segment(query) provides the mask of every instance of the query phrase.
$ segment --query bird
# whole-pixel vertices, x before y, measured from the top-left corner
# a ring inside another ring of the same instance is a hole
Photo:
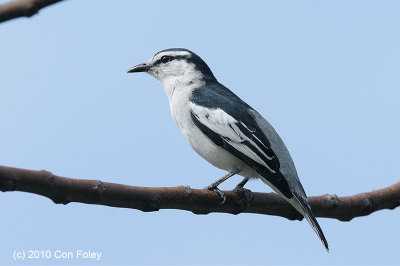
[[[329,251],[328,243],[320,226],[311,209],[304,189],[299,179],[295,165],[287,148],[281,138],[272,126],[264,117],[225,86],[218,82],[208,65],[196,53],[184,48],[170,48],[158,52],[146,62],[132,67],[128,71],[128,73],[144,72],[150,74],[160,82],[168,97],[171,115],[188,143],[200,156],[216,167],[227,171],[226,175],[204,188],[214,190],[224,197],[223,193],[218,189],[218,185],[236,174],[243,176],[243,180],[237,185],[237,189],[243,188],[249,179],[259,178],[296,209],[308,222],[323,244],[326,250]]]

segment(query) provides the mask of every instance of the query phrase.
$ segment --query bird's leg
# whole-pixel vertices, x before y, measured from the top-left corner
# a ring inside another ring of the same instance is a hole
[[[238,184],[237,185],[235,188],[235,190],[242,190],[244,189],[244,185],[249,181],[249,178],[246,177]]]
[[[248,189],[245,189],[244,186],[249,180],[250,179],[246,177],[235,187],[234,191],[239,192],[245,193],[246,195],[250,195],[252,198],[252,191]]]
[[[244,188],[244,186],[249,180],[250,179],[246,177],[234,188],[233,192],[238,193],[240,196],[241,197],[245,199],[246,204],[243,210],[248,207],[248,204],[253,200],[254,196],[251,190],[247,189]]]
[[[203,189],[212,190],[222,183],[223,182],[225,181],[237,173],[238,172],[231,172],[227,174],[221,178],[214,182],[208,186],[207,186]]]
[[[226,200],[226,196],[218,187],[221,183],[225,181],[236,174],[240,172],[240,170],[235,170],[227,174],[221,178],[214,182],[208,186],[207,185],[204,189],[208,190],[212,190],[219,194],[221,197],[223,201],[222,200],[221,206]]]

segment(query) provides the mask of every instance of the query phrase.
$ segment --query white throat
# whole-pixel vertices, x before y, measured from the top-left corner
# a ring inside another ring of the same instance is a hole
[[[201,86],[205,85],[205,83],[202,79],[196,78],[191,79],[185,76],[186,77],[172,77],[161,80],[160,81],[160,82],[164,89],[170,101],[171,101],[175,93],[181,94],[184,91],[190,92],[194,89]]]
[[[203,78],[203,74],[198,70],[195,67],[194,63],[189,63],[184,60],[180,60],[176,62],[172,62],[167,66],[161,69],[157,69],[150,74],[157,78],[160,82],[164,89],[168,97],[170,102],[171,102],[173,96],[177,93],[179,94],[185,91],[191,91],[195,88],[205,85],[205,82]]]

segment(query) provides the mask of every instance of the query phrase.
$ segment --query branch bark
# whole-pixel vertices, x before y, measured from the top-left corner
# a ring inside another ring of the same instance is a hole
[[[102,205],[114,207],[129,208],[140,210],[146,212],[164,209],[177,209],[190,211],[196,214],[207,214],[213,212],[236,214],[243,213],[254,213],[280,216],[292,220],[301,220],[302,216],[276,193],[261,193],[246,191],[224,191],[227,198],[225,203],[221,205],[221,197],[213,191],[194,189],[186,186],[170,187],[140,187],[124,185],[93,180],[75,179],[58,176],[43,170],[39,171],[29,170],[0,166],[0,190],[4,192],[9,191],[20,191],[33,193],[49,198],[56,204],[66,204],[73,202]],[[346,197],[341,197],[326,194],[321,196],[309,197],[310,204],[315,215],[319,217],[333,218],[343,221],[349,221],[356,217],[365,216],[382,209],[394,209],[400,205],[400,182],[386,188],[369,192]]]
[[[30,17],[37,13],[41,9],[45,7],[61,1],[63,0],[15,0],[4,4],[0,4],[0,23],[9,20],[20,17]]]

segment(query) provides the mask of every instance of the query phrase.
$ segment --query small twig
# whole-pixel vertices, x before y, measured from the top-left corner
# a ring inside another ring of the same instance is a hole
[[[243,213],[254,213],[281,216],[291,220],[302,219],[301,215],[291,207],[288,203],[275,193],[253,193],[245,190],[239,191],[224,191],[227,201],[221,205],[221,200],[219,195],[213,191],[194,189],[185,186],[171,187],[140,187],[124,185],[92,180],[75,179],[57,176],[47,171],[36,171],[0,166],[0,191],[24,191],[44,196],[50,198],[53,202],[65,204],[75,202],[136,209],[147,212],[162,209],[178,209],[190,211],[196,214],[205,214],[216,212],[236,214]],[[389,187],[382,189],[347,197],[339,197],[335,195],[325,195],[308,198],[314,213],[317,217],[335,218],[344,221],[350,221],[353,217],[365,216],[382,209],[394,209],[400,205],[400,182]]]
[[[20,17],[30,17],[37,13],[41,9],[45,7],[61,1],[63,0],[15,0],[4,4],[0,4],[0,23],[9,20]]]

